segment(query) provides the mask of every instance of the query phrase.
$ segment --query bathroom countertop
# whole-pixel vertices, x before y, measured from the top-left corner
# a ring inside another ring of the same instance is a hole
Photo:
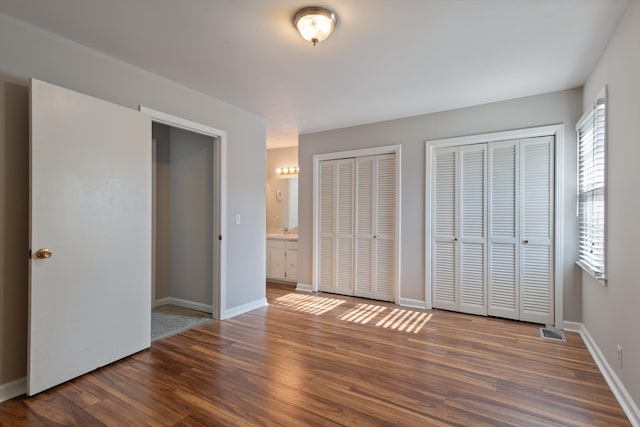
[[[295,234],[274,233],[270,233],[266,235],[267,239],[279,240],[296,241],[297,241],[299,235]]]

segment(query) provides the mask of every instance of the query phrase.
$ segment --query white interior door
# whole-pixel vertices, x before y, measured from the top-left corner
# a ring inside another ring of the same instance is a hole
[[[514,319],[520,319],[519,251],[519,204],[518,200],[519,166],[518,158],[519,148],[519,140],[510,140],[490,143],[488,161],[488,240],[488,315]]]
[[[336,292],[345,295],[353,295],[354,291],[353,280],[353,255],[354,233],[354,178],[355,162],[353,158],[336,161],[337,172],[336,187],[336,209],[334,216],[336,219],[335,223],[336,241],[336,256],[334,260],[336,279]]]
[[[374,171],[376,156],[365,156],[356,158],[356,193],[355,197],[356,203],[355,228],[355,267],[354,294],[359,297],[374,298],[374,266],[373,262],[374,246]]]
[[[486,154],[487,148],[486,144],[475,144],[459,147],[459,154],[459,231],[458,235],[459,245],[459,311],[467,313],[481,315],[487,315],[486,240]]]
[[[375,208],[374,221],[374,263],[375,267],[373,281],[373,299],[389,301],[394,301],[396,292],[395,271],[396,212],[397,196],[398,190],[396,184],[396,154],[377,155],[375,161],[374,185],[375,191],[374,204]]]
[[[335,225],[336,173],[337,165],[336,161],[322,161],[319,166],[319,223],[319,255],[318,259],[319,265],[319,282],[318,287],[320,291],[331,292],[336,292],[335,269],[334,261],[336,252],[335,249],[336,244]]]
[[[459,295],[457,273],[458,258],[457,254],[458,210],[457,184],[458,178],[458,147],[453,147],[435,149],[434,153],[432,203],[434,209],[433,222],[432,273],[433,307],[450,310],[459,310]]]
[[[31,86],[31,215],[30,246],[33,252],[30,267],[28,385],[28,394],[32,395],[148,347],[150,343],[152,208],[152,183],[151,120],[146,114],[33,79]],[[52,253],[51,258],[39,259],[37,253],[40,248],[48,248]]]
[[[553,255],[554,181],[554,138],[550,137],[530,138],[521,140],[520,150],[521,224],[520,238],[521,242],[520,296],[520,320],[546,324],[554,324],[554,276]]]

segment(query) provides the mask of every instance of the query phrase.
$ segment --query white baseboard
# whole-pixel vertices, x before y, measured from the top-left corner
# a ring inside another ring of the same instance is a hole
[[[169,304],[181,307],[199,311],[207,313],[213,313],[213,309],[212,305],[208,305],[186,300],[170,297],[154,301],[154,308],[160,306]]]
[[[426,302],[422,300],[413,299],[407,298],[401,298],[397,301],[400,306],[412,308],[426,309],[427,307]]]
[[[562,324],[562,328],[564,331],[582,333],[583,327],[582,323],[564,320]],[[584,336],[583,339],[584,341]]]
[[[227,319],[253,310],[264,307],[268,305],[266,298],[261,298],[261,299],[236,307],[226,310],[222,313],[221,319]]]
[[[269,278],[267,278],[267,282],[270,283],[287,285],[294,286],[298,285],[297,284],[297,282]]]
[[[640,427],[640,410],[629,394],[628,392],[594,340],[593,339],[586,328],[582,323],[564,321],[564,329],[570,331],[579,332],[586,346],[591,354],[599,369],[620,405],[634,427]]]
[[[0,402],[12,399],[26,393],[26,377],[24,377],[4,384],[0,384]]]
[[[296,291],[313,292],[313,286],[308,284],[298,283],[297,282]]]
[[[153,302],[153,308],[155,308],[170,304],[170,298],[168,297],[166,298],[159,299]]]

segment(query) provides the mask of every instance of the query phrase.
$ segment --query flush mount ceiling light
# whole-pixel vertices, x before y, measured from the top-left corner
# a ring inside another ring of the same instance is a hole
[[[337,20],[335,14],[328,9],[320,7],[305,7],[295,14],[293,22],[303,38],[311,42],[314,46],[319,42],[323,41],[330,35],[334,28]]]

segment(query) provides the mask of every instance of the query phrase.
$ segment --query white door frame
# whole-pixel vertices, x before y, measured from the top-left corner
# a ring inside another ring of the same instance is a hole
[[[563,286],[564,264],[564,158],[564,124],[553,125],[513,130],[426,141],[426,160],[425,187],[426,191],[425,204],[425,288],[426,304],[428,309],[432,309],[432,288],[431,283],[432,265],[432,247],[431,242],[432,226],[432,181],[434,150],[442,147],[457,146],[545,136],[554,136],[555,158],[555,194],[554,217],[554,272],[555,326],[563,328]]]
[[[308,291],[318,292],[319,278],[319,250],[318,246],[319,242],[319,205],[318,201],[319,193],[319,162],[323,161],[386,154],[395,154],[396,168],[396,224],[394,248],[395,255],[394,268],[395,283],[394,300],[398,304],[400,301],[401,277],[400,273],[401,257],[401,166],[401,145],[391,145],[385,146],[321,154],[313,155],[313,210],[312,255],[312,282],[311,289],[299,283],[297,289]]]
[[[213,288],[212,315],[213,319],[220,319],[226,310],[226,240],[224,236],[226,229],[226,204],[227,184],[226,180],[227,158],[227,135],[226,131],[221,130],[148,108],[140,105],[140,111],[149,115],[152,121],[173,127],[212,137],[218,143],[214,142],[214,169],[213,183],[214,193],[213,197],[214,227],[212,238],[219,245],[213,244],[214,250],[212,263],[213,273]],[[155,290],[155,282],[151,284]],[[155,255],[153,260],[155,264]]]

